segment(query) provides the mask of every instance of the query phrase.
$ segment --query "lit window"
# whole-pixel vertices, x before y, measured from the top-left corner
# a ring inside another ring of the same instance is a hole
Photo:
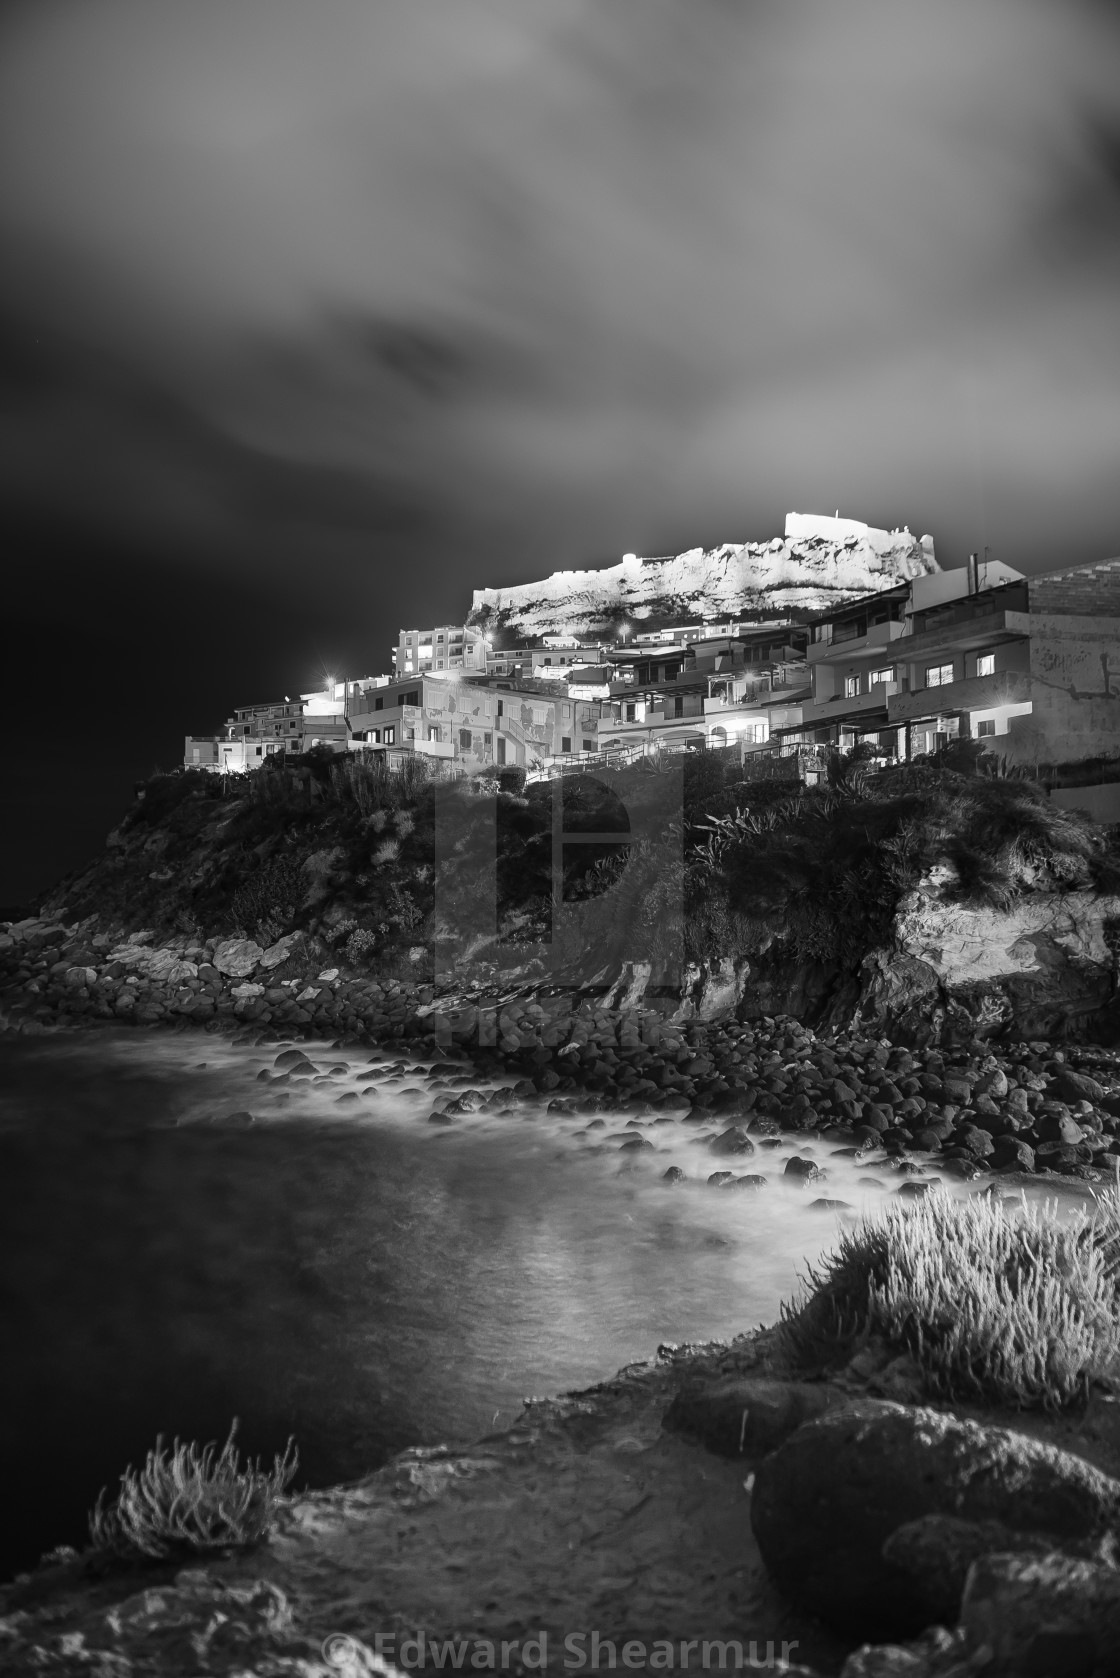
[[[849,699],[859,696],[860,690],[860,683],[858,675],[844,677],[844,697]]]
[[[951,684],[954,676],[954,667],[952,663],[926,667],[926,686],[931,688]]]
[[[995,656],[994,652],[978,654],[976,662],[976,675],[979,677],[993,675],[995,671]]]
[[[976,733],[977,737],[982,738],[994,736],[996,732],[996,724],[994,719],[983,719],[978,722],[976,726]]]
[[[384,742],[390,745],[395,742],[395,726],[386,726],[384,730]]]
[[[896,668],[892,666],[872,671],[870,675],[870,685],[874,685],[894,682],[896,678]]]

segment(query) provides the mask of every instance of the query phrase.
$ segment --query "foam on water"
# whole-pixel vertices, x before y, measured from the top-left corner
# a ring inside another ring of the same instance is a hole
[[[459,1074],[434,1079],[407,1057],[303,1042],[314,1071],[275,1081],[276,1045],[253,1047],[206,1035],[121,1034],[0,1044],[0,1254],[10,1308],[0,1386],[0,1456],[17,1566],[59,1541],[81,1541],[85,1509],[160,1433],[203,1439],[221,1436],[236,1413],[247,1449],[269,1453],[295,1431],[308,1484],[356,1477],[407,1443],[469,1438],[514,1420],[523,1398],[586,1385],[669,1342],[723,1339],[774,1319],[803,1267],[834,1244],[840,1220],[883,1202],[902,1181],[884,1155],[854,1159],[820,1137],[755,1138],[751,1156],[714,1156],[709,1142],[729,1121],[662,1115],[547,1113],[547,1098],[430,1123],[441,1098],[500,1087]],[[758,1192],[711,1187],[706,1178],[721,1168],[768,1179]],[[795,1186],[783,1171],[792,1154],[815,1159],[825,1180]],[[846,1201],[848,1211],[813,1207],[820,1199]],[[653,1148],[622,1149],[636,1135]],[[689,1180],[664,1182],[673,1165]]]

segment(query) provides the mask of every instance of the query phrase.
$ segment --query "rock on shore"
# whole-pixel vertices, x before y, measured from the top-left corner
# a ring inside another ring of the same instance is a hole
[[[901,1166],[911,1159],[963,1180],[984,1173],[1097,1183],[1111,1179],[1120,1161],[1120,1053],[1087,1045],[969,1040],[956,1051],[908,1048],[857,1030],[820,1035],[790,1018],[698,1020],[678,997],[647,997],[639,1007],[608,1007],[603,998],[578,992],[499,994],[380,979],[344,963],[325,943],[296,933],[265,947],[245,938],[156,945],[153,936],[46,917],[0,929],[0,1019],[9,1029],[31,1034],[62,1026],[155,1025],[401,1043],[432,1055],[444,1046],[469,1055],[479,1077],[503,1077],[511,1088],[578,1101],[581,1111],[627,1107],[727,1117],[713,1152],[733,1158],[749,1155],[767,1132],[816,1134],[859,1151],[878,1146]],[[720,1181],[742,1184],[744,1175],[728,1171]]]

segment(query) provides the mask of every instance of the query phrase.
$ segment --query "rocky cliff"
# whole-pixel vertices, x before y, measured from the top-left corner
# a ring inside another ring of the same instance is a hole
[[[476,589],[468,623],[494,631],[507,630],[520,636],[601,633],[628,621],[650,627],[676,622],[745,618],[762,621],[799,612],[812,612],[937,570],[931,537],[915,538],[908,530],[887,532],[854,521],[789,514],[784,535],[768,541],[728,543],[709,550],[695,548],[671,557],[649,558],[628,554],[619,564],[599,570],[561,571],[539,582],[502,589]]]

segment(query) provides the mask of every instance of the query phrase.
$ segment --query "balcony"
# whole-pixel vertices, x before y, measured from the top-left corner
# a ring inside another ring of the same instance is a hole
[[[908,660],[925,659],[943,651],[976,649],[1014,640],[1029,640],[1029,616],[1024,612],[986,607],[967,614],[963,611],[915,631],[906,637],[903,656]]]
[[[900,682],[875,683],[868,692],[848,697],[840,693],[828,699],[804,702],[802,709],[803,722],[807,727],[831,724],[853,717],[864,720],[869,712],[879,711],[886,712],[891,698],[904,692]]]
[[[902,621],[892,620],[870,626],[865,634],[830,641],[810,644],[805,655],[810,664],[824,662],[845,662],[861,654],[887,645],[904,635],[906,626]]]
[[[927,716],[954,711],[994,709],[1003,705],[1022,703],[1031,699],[1031,678],[1026,672],[1005,671],[986,676],[961,679],[944,685],[894,693],[887,704],[890,723],[900,723]]]

